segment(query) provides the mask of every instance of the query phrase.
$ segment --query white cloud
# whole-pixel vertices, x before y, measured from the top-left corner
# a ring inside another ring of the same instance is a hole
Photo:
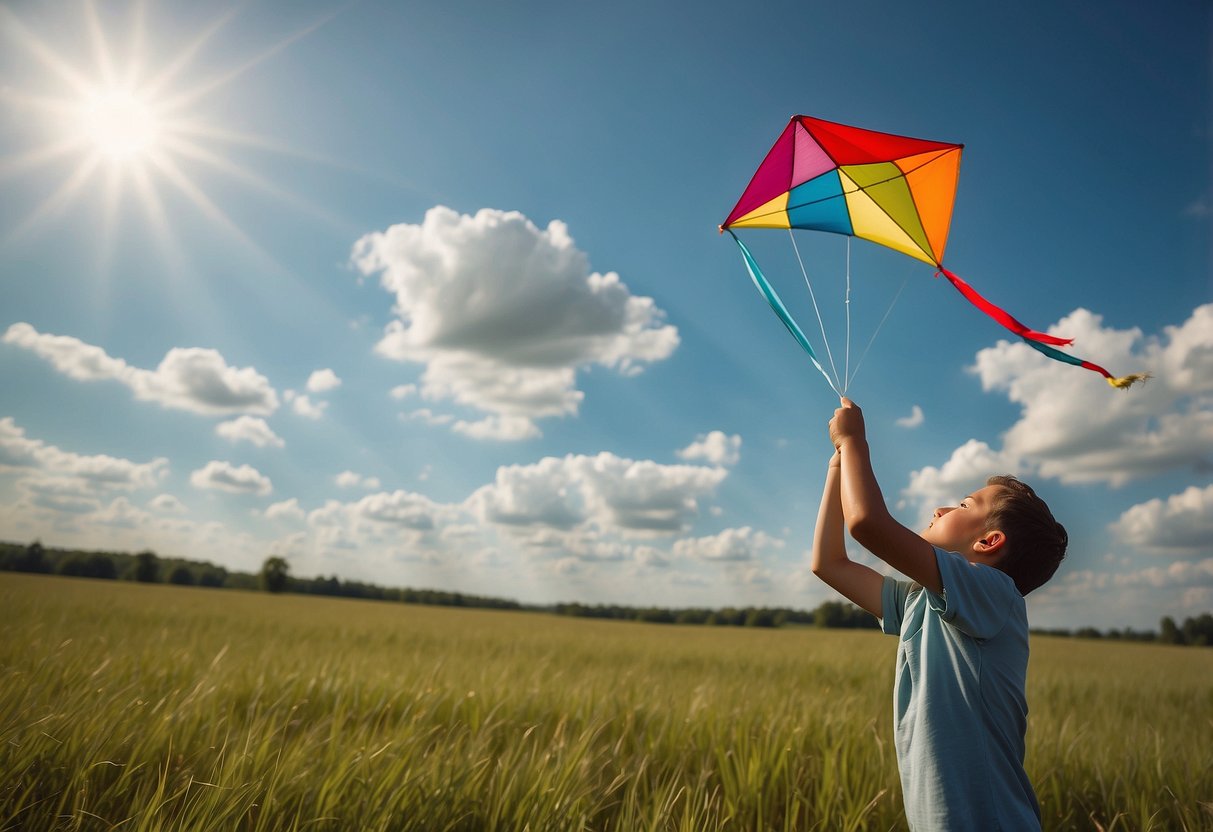
[[[264,496],[272,493],[272,485],[270,479],[248,465],[235,466],[228,462],[212,460],[202,468],[191,473],[190,482],[196,488],[208,490],[218,490],[240,494],[253,494]]]
[[[341,386],[342,380],[337,376],[333,370],[327,368],[313,371],[306,382],[306,389],[312,393],[323,393],[328,392]]]
[[[478,440],[509,441],[519,441],[537,437],[542,434],[537,427],[529,418],[514,415],[508,416],[493,415],[475,422],[460,420],[454,423],[452,430]]]
[[[101,348],[72,337],[38,333],[28,322],[10,325],[2,341],[28,350],[51,362],[55,369],[71,378],[81,381],[115,380],[130,388],[137,399],[156,402],[163,407],[210,415],[223,415],[243,412],[268,416],[279,406],[277,395],[266,378],[252,368],[230,368],[219,352],[211,349],[191,348],[172,348],[154,371],[133,367],[121,359],[111,357]]]
[[[471,217],[440,206],[429,210],[420,225],[400,224],[363,237],[353,246],[352,261],[364,275],[379,274],[382,287],[395,294],[397,319],[390,324],[376,350],[387,357],[426,364],[421,381],[421,395],[434,400],[451,400],[499,419],[464,423],[461,432],[478,438],[517,439],[535,435],[537,429],[521,421],[575,414],[584,395],[576,386],[576,370],[598,364],[629,374],[669,356],[680,341],[675,327],[663,323],[664,314],[649,298],[632,295],[616,274],[591,272],[586,254],[577,249],[564,224],[555,220],[542,230],[520,213],[483,209]]]
[[[306,515],[300,506],[297,498],[291,498],[286,500],[272,504],[265,509],[264,516],[269,519],[276,520],[300,521],[304,519]]]
[[[432,426],[439,426],[448,424],[453,421],[454,417],[449,414],[440,414],[434,413],[430,408],[420,408],[409,413],[405,413],[401,414],[401,418],[419,421]]]
[[[924,421],[924,414],[921,407],[916,404],[912,406],[911,413],[907,416],[896,419],[896,425],[903,428],[912,429],[916,428],[922,425]]]
[[[302,417],[314,420],[318,420],[322,418],[329,403],[326,401],[314,402],[306,395],[296,395],[291,398],[291,406],[294,413]]]
[[[1097,374],[1047,359],[1023,343],[999,342],[996,346],[979,351],[972,369],[986,391],[1000,391],[1021,407],[1021,416],[1004,435],[1001,449],[973,438],[957,449],[942,467],[929,466],[912,473],[902,496],[922,509],[953,502],[982,484],[993,473],[1031,474],[1070,483],[1102,482],[1116,487],[1134,479],[1177,469],[1207,466],[1213,459],[1213,303],[1197,307],[1183,325],[1166,327],[1160,337],[1145,338],[1140,331],[1104,328],[1100,317],[1080,308],[1049,329],[1075,339],[1074,352],[1122,373],[1145,370],[1155,376],[1145,387],[1113,390]],[[1125,530],[1141,528],[1145,509],[1122,521]]]
[[[1202,586],[1213,586],[1213,557],[1195,561],[1179,561],[1166,566],[1150,567],[1126,576],[1121,582],[1132,585],[1141,583],[1161,587],[1175,586],[1187,588]]]
[[[128,529],[136,529],[147,525],[151,519],[150,515],[146,512],[133,506],[125,497],[117,497],[108,506],[91,515],[90,521],[100,525]]]
[[[0,418],[0,470],[13,469],[42,477],[55,477],[95,487],[122,489],[143,489],[155,487],[167,475],[169,466],[167,458],[159,458],[147,463],[138,463],[105,455],[82,455],[59,449],[40,440],[27,437],[23,428],[19,427],[11,417]]]
[[[160,494],[148,502],[148,507],[159,513],[166,514],[184,514],[187,510],[186,506],[176,497],[170,494]]]
[[[285,442],[269,427],[265,420],[258,417],[245,415],[232,420],[218,424],[214,430],[217,435],[234,443],[242,441],[248,442],[258,447],[265,447],[269,446],[281,448],[285,446]]]
[[[1076,339],[1073,352],[1120,373],[1147,370],[1155,376],[1146,386],[1120,391],[1109,388],[1098,375],[1044,358],[1025,344],[1003,342],[979,352],[973,369],[985,390],[1001,391],[1021,406],[1021,417],[1004,436],[1004,453],[1033,463],[1042,475],[1067,483],[1104,482],[1117,487],[1132,479],[1208,462],[1213,444],[1213,411],[1209,397],[1213,392],[1213,303],[1196,308],[1189,319],[1178,327],[1166,327],[1161,337],[1145,338],[1138,329],[1118,330],[1103,327],[1101,317],[1080,308],[1050,329]]]
[[[771,548],[781,548],[784,542],[761,531],[756,531],[748,526],[726,529],[715,535],[697,538],[678,540],[673,547],[674,556],[707,561],[753,561],[761,550]]]
[[[961,498],[983,486],[991,474],[1024,474],[1023,463],[1019,458],[1005,451],[997,451],[984,442],[974,439],[970,439],[954,451],[948,461],[939,467],[929,466],[911,473],[908,487],[901,494],[922,513],[942,505],[956,505]]]
[[[397,385],[389,391],[389,395],[394,399],[401,400],[417,393],[418,389],[416,384]]]
[[[634,461],[603,452],[595,456],[570,455],[563,458],[548,457],[535,464],[499,467],[494,483],[477,490],[465,504],[486,522],[511,526],[542,526],[566,530],[592,522],[602,529],[631,534],[658,534],[684,531],[698,514],[698,500],[712,493],[727,474],[726,469],[684,465],[664,465],[648,460]]]
[[[351,509],[357,516],[380,523],[400,526],[415,530],[422,531],[433,529],[437,523],[438,507],[427,496],[401,490],[388,493],[379,493],[367,496],[352,505]]]
[[[1144,551],[1174,555],[1196,555],[1213,551],[1213,497],[1213,485],[1202,488],[1193,486],[1164,500],[1153,499],[1128,509],[1110,526],[1110,530],[1124,542]]]
[[[372,490],[380,488],[380,482],[378,478],[374,477],[365,477],[352,471],[347,471],[342,472],[335,477],[335,482],[338,487],[343,489],[356,488],[362,488],[368,490]]]
[[[688,461],[703,460],[714,465],[722,465],[731,466],[737,464],[740,458],[740,450],[742,442],[740,435],[727,435],[720,431],[716,430],[704,435],[699,435],[691,445],[677,452],[677,457]]]

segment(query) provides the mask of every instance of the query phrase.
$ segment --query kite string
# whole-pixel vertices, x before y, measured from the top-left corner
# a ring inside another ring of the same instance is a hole
[[[792,229],[788,228],[788,233],[805,281],[810,294],[829,361],[834,377],[835,384],[834,386],[835,392],[839,392],[838,386],[842,383],[837,371],[816,299],[815,294],[799,251]],[[846,392],[844,386],[842,392]]]
[[[872,335],[858,361],[854,371],[846,381],[845,390],[858,374],[858,371],[872,346],[878,334],[890,315],[899,298],[904,290],[908,282],[909,276],[908,273],[901,285],[881,320]]]
[[[851,333],[851,317],[850,313],[851,293],[851,239],[848,235],[846,254],[846,289],[844,302],[846,314],[845,365],[844,374],[842,381],[842,393],[845,397],[851,378],[849,366]]]

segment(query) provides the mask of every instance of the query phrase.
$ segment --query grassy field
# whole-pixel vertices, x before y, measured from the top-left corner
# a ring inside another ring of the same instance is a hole
[[[891,734],[892,640],[873,632],[673,627],[535,615],[0,574],[0,829],[164,830],[883,830],[904,828]],[[1032,646],[1028,768],[1042,802],[1046,829],[1213,830],[1213,650],[1040,638]]]

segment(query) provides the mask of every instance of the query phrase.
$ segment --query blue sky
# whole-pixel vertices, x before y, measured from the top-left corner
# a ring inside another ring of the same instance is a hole
[[[1015,472],[1036,485],[1071,532],[1071,552],[1054,582],[1029,598],[1039,626],[1146,627],[1213,607],[1213,287],[1211,283],[1210,12],[1207,4],[1177,0],[1161,15],[1138,3],[1033,2],[1000,8],[962,3],[583,4],[8,2],[0,15],[0,538],[203,558],[251,571],[272,553],[288,557],[295,572],[549,601],[812,607],[833,596],[804,565],[830,446],[824,429],[837,400],[751,286],[734,245],[715,231],[792,113],[966,145],[946,264],[1025,322],[1076,338],[1074,352],[1119,373],[1152,371],[1147,387],[1115,392],[1096,374],[1052,362],[1015,344],[921,263],[864,242],[818,233],[797,238],[839,363],[846,353],[843,294],[850,257],[853,368],[893,298],[898,299],[849,389],[866,414],[878,477],[897,517],[914,527],[997,472]],[[811,337],[821,340],[796,259],[783,232],[748,231],[745,238]]]

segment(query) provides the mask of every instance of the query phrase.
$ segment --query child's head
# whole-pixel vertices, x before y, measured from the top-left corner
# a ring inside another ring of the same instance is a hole
[[[1047,582],[1053,576],[1064,557],[1069,537],[1064,527],[1056,521],[1047,505],[1028,485],[1009,475],[995,475],[987,480],[987,486],[997,486],[986,516],[986,530],[1001,530],[1006,537],[998,560],[994,565],[1013,579],[1021,595],[1025,595]]]

